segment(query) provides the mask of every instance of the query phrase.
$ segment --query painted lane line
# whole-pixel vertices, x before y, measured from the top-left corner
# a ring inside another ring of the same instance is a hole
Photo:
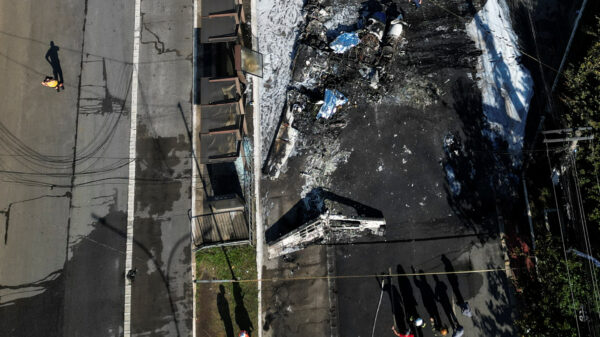
[[[196,156],[196,143],[193,137],[190,139],[192,147],[192,178],[191,209],[190,228],[193,234],[194,228],[193,223],[196,210],[196,197],[197,175],[199,174]],[[192,293],[193,293],[192,299],[192,337],[196,337],[197,313],[197,304],[196,302],[197,286],[194,281],[196,278],[196,265],[194,249],[194,240],[193,235],[190,243],[191,259]],[[192,49],[194,52],[193,56],[192,71],[194,75],[193,78],[193,96],[197,93],[196,87],[197,83],[195,73],[196,75],[197,60],[197,39],[195,35],[197,33],[196,28],[198,28],[198,11],[199,1],[195,0],[193,2],[193,28]],[[196,118],[198,111],[195,96],[192,99],[192,136],[196,133],[194,131],[196,124]]]
[[[139,54],[141,35],[141,0],[136,0],[134,13],[135,19],[134,24],[133,65],[132,73],[130,126],[129,153],[130,163],[129,161],[128,190],[127,213],[126,260],[125,271],[127,272],[133,268],[133,229],[135,213],[135,188],[136,166],[137,115],[138,97],[138,76]],[[131,281],[126,278],[125,283],[124,325],[124,337],[131,337]]]

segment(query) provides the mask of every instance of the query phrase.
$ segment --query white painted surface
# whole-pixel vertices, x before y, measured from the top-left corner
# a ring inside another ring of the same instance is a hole
[[[262,155],[256,164],[261,165],[267,154],[268,148],[276,130],[277,124],[282,113],[286,97],[287,87],[291,79],[291,56],[298,31],[298,25],[303,19],[302,12],[303,0],[253,0],[252,29],[257,36],[258,48],[263,55],[263,79],[259,81],[261,96],[261,124],[254,124],[261,129]]]
[[[485,132],[492,140],[499,137],[505,140],[508,144],[510,151],[519,156],[522,150],[525,127],[529,105],[533,92],[533,81],[529,72],[519,61],[521,54],[518,48],[518,39],[512,27],[508,6],[504,0],[489,0],[467,26],[467,32],[483,52],[479,59],[477,69],[479,79],[477,84],[482,92],[483,111],[489,124],[489,131]]]
[[[125,265],[125,272],[129,271],[132,267],[133,249],[133,228],[135,212],[135,194],[136,158],[137,120],[138,96],[138,76],[139,54],[141,35],[141,0],[136,0],[134,14],[134,37],[133,54],[132,89],[130,123],[129,156],[130,162],[129,161],[127,216],[126,260]],[[131,337],[131,282],[126,279],[125,284],[124,319],[124,337]]]

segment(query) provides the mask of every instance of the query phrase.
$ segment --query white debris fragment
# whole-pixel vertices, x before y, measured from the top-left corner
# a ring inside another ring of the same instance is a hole
[[[456,182],[456,177],[453,168],[449,165],[445,165],[446,177],[448,184],[449,187],[451,191],[454,196],[458,196],[460,194],[461,190],[461,185],[457,180]]]
[[[406,154],[411,155],[412,153],[412,151],[405,145],[403,145],[403,152]]]
[[[353,24],[358,20],[359,16],[359,4],[348,4],[344,4],[344,6],[336,6],[336,10],[332,14],[328,21],[325,22],[324,25],[328,30],[334,30],[341,26],[347,26]]]
[[[554,168],[553,167],[551,179],[554,185],[558,185],[560,177],[560,172]]]

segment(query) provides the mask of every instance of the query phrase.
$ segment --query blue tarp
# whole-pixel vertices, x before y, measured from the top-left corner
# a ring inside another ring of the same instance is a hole
[[[327,119],[331,117],[335,112],[338,106],[346,104],[348,100],[343,94],[336,90],[325,89],[324,103],[321,107],[319,113],[317,114],[317,118],[323,118]]]
[[[372,14],[372,18],[373,18],[385,24],[386,22],[386,14],[383,12],[376,12]]]
[[[589,255],[572,248],[567,251],[575,252],[574,253],[579,256],[587,259],[591,261],[595,266],[600,268],[600,261],[599,261],[595,258]]]
[[[357,32],[348,32],[340,34],[333,42],[331,42],[330,46],[335,53],[343,53],[346,51],[359,44],[360,40]]]

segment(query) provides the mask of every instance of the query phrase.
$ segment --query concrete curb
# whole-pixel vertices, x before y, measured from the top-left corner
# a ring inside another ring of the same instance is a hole
[[[256,247],[257,279],[262,279],[264,244],[264,235],[262,221],[262,212],[260,200],[260,184],[261,172],[262,144],[260,109],[260,98],[259,87],[261,83],[261,79],[252,75],[253,111],[253,136],[254,150],[253,157],[255,212],[255,228]],[[251,0],[250,4],[251,8],[251,22],[252,44],[254,50],[260,51],[257,34],[258,29],[257,0]],[[262,315],[262,281],[257,281],[258,293],[258,313],[257,321],[258,337],[262,337],[263,333],[262,328],[263,324]]]

